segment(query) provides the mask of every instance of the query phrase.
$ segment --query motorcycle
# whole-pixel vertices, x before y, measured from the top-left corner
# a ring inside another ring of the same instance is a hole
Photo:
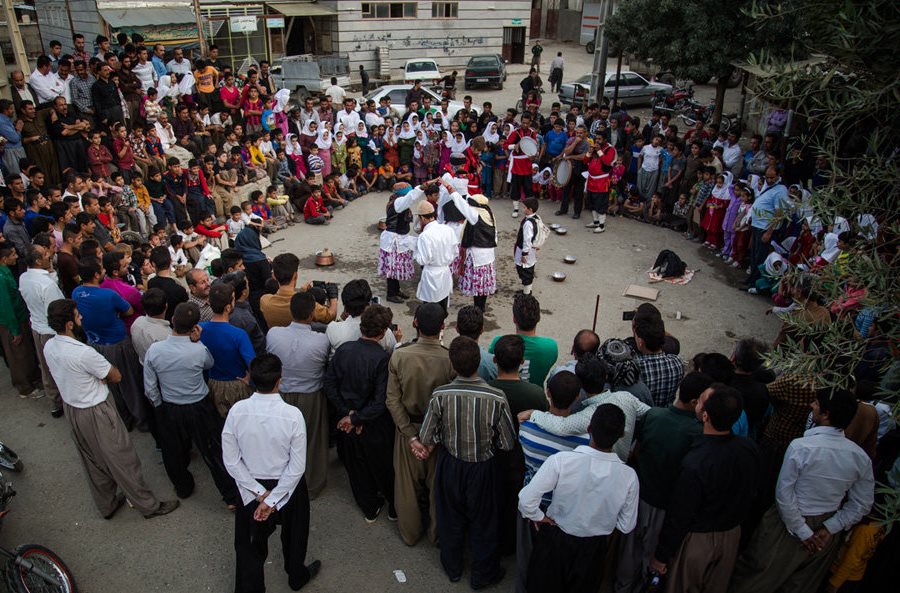
[[[694,95],[693,85],[688,85],[681,88],[674,88],[671,94],[668,94],[664,91],[656,91],[655,98],[652,107],[653,111],[664,111],[673,112],[682,110],[687,102],[692,100]]]
[[[693,127],[698,121],[706,121],[710,119],[715,109],[715,103],[713,98],[705,105],[691,99],[686,101],[681,113],[677,115],[685,125],[689,128]],[[737,113],[723,113],[720,120],[719,129],[721,131],[728,132],[732,127],[737,128],[739,124]]]
[[[47,548],[36,544],[23,544],[12,551],[0,546],[0,575],[10,593],[77,593],[78,589],[71,571],[55,553]],[[16,493],[11,484],[0,473],[0,528],[4,519],[9,512],[7,506]]]

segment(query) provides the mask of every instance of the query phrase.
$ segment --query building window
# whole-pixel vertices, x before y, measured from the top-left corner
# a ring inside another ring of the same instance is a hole
[[[458,2],[432,2],[432,18],[458,18]]]
[[[411,2],[368,2],[361,4],[361,10],[362,18],[367,19],[392,19],[417,18],[417,3]]]

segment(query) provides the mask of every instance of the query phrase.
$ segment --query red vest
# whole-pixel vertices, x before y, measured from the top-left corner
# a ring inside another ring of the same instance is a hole
[[[590,157],[585,158],[588,164],[587,170],[588,174],[587,185],[587,191],[598,193],[605,193],[609,191],[611,181],[610,176],[612,168],[617,156],[615,148],[611,144],[607,144],[604,148],[597,147],[599,152]]]

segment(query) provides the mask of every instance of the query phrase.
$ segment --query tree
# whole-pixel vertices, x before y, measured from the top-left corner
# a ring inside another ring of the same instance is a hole
[[[829,268],[819,276],[818,291],[826,302],[839,300],[846,285],[867,288],[861,306],[876,314],[875,333],[866,340],[860,339],[850,316],[837,319],[824,334],[792,321],[798,340],[790,340],[771,355],[768,362],[780,368],[799,370],[816,376],[817,386],[855,389],[854,371],[863,360],[871,362],[873,339],[886,346],[887,358],[875,363],[883,372],[900,368],[900,163],[900,123],[895,112],[900,101],[900,54],[887,48],[900,48],[900,13],[895,0],[870,0],[861,3],[841,0],[794,0],[789,4],[756,3],[748,11],[748,19],[763,26],[781,26],[797,13],[815,15],[814,35],[795,35],[790,49],[819,57],[814,64],[792,62],[759,49],[750,60],[769,75],[758,77],[754,92],[793,111],[795,124],[789,131],[787,165],[817,159],[816,168],[826,182],[814,191],[809,201],[816,216],[827,226],[839,216],[850,222],[853,247],[845,265]],[[880,485],[877,512],[888,527],[900,519],[900,491],[895,487]],[[882,381],[875,397],[894,402],[894,417],[898,419],[898,384]],[[878,223],[877,237],[872,238],[872,216]],[[803,348],[801,338],[812,346]]]
[[[616,12],[608,22],[608,33],[612,42],[619,48],[644,60],[651,60],[662,69],[672,71],[679,77],[705,82],[714,77],[717,83],[713,121],[720,121],[727,83],[734,70],[733,62],[746,60],[753,51],[764,47],[774,39],[783,38],[784,28],[794,27],[800,13],[781,20],[770,20],[759,28],[754,27],[744,12],[753,6],[750,0],[629,0],[618,3]]]

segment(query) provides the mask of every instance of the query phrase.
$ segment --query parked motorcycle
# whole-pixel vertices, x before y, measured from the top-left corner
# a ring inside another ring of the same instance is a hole
[[[652,107],[653,111],[664,111],[673,112],[682,110],[687,102],[693,99],[694,93],[693,85],[689,85],[679,88],[674,88],[670,95],[663,91],[656,91],[655,98]]]
[[[689,128],[693,127],[697,121],[707,121],[711,118],[715,108],[715,103],[713,98],[705,105],[691,99],[686,101],[682,110],[678,115],[682,122]],[[736,128],[739,127],[739,121],[736,113],[723,113],[721,118],[719,127],[720,131],[728,132],[732,127]]]
[[[9,593],[77,593],[78,589],[71,571],[55,553],[47,548],[36,544],[24,544],[12,551],[0,546],[0,575],[4,580]],[[10,501],[16,494],[11,484],[0,473],[0,528],[5,517],[10,512],[7,508]]]

